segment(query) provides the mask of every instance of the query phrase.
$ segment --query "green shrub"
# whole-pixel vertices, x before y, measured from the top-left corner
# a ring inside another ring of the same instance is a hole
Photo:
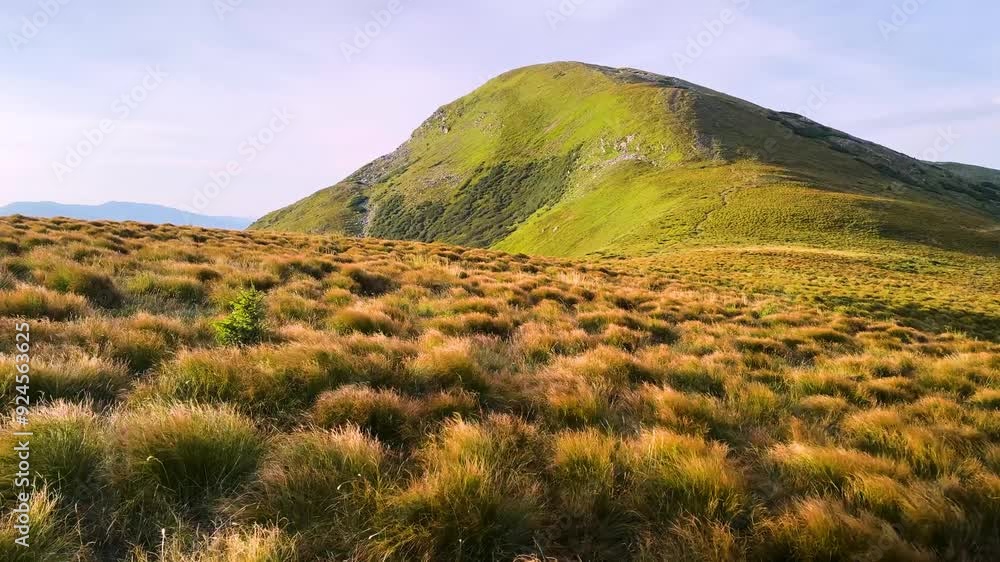
[[[263,293],[252,288],[245,290],[241,290],[230,305],[231,312],[228,317],[215,324],[217,339],[222,345],[237,346],[259,345],[264,339],[266,332],[266,310]]]

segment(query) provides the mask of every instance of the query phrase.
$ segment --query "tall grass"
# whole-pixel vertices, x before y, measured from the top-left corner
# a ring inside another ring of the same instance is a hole
[[[615,260],[571,261],[417,243],[259,232],[241,233],[145,225],[2,218],[0,227],[0,288],[0,332],[11,334],[26,321],[31,333],[30,422],[35,500],[32,551],[0,550],[0,560],[183,562],[322,560],[994,560],[1000,553],[1000,346],[984,330],[1000,311],[978,296],[938,298],[942,277],[896,276],[887,257],[874,270],[846,256],[837,267],[894,283],[949,313],[897,308],[900,295],[886,295],[879,319],[859,312],[863,286],[831,287],[827,270],[797,254],[680,252],[673,261]],[[0,445],[0,499],[7,514],[14,497],[13,400],[21,394],[15,338],[0,338],[0,411],[7,419]],[[262,294],[263,341],[219,342],[213,327],[239,292],[251,285]],[[765,262],[776,281],[798,281],[783,294],[742,293]],[[968,335],[940,328],[941,319],[970,315]],[[109,281],[122,300],[111,307],[90,290]],[[12,543],[11,519],[0,520],[1,549]]]

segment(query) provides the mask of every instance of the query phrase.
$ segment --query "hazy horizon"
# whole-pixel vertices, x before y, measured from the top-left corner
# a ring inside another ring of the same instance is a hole
[[[8,133],[0,141],[0,206],[23,200],[87,205],[118,201],[158,204],[208,215],[257,217],[338,181],[371,160],[393,150],[438,107],[472,91],[488,79],[513,68],[560,60],[633,67],[682,78],[774,109],[804,113],[815,120],[916,157],[1000,168],[1000,79],[987,72],[1000,58],[1000,43],[990,30],[1000,8],[969,2],[938,3],[927,0],[878,1],[828,7],[755,0],[723,0],[698,3],[609,0],[562,0],[424,4],[403,0],[362,1],[348,6],[301,0],[282,5],[242,0],[188,0],[152,5],[110,0],[97,6],[74,0],[19,0],[0,8],[6,53],[0,62],[5,81],[1,124]]]

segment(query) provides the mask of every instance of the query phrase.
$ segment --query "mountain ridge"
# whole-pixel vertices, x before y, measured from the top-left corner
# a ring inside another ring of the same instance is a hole
[[[258,220],[251,228],[319,232],[443,242],[520,252],[575,257],[590,255],[652,255],[671,248],[701,245],[787,243],[837,248],[895,246],[926,247],[996,255],[1000,246],[1000,185],[973,181],[945,166],[924,162],[792,113],[775,111],[686,81],[634,69],[621,69],[577,63],[553,63],[507,71],[470,94],[438,109],[395,151],[362,167],[343,181]]]
[[[250,219],[238,217],[204,215],[155,204],[112,201],[96,205],[65,204],[49,201],[38,202],[16,202],[0,207],[0,216],[17,214],[42,218],[64,217],[85,220],[98,220],[131,221],[158,224],[172,224],[180,226],[198,226],[208,228],[218,228],[234,230],[244,230],[254,221]]]

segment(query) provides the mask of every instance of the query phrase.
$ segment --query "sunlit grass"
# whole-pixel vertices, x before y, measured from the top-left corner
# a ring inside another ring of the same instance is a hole
[[[685,254],[672,265],[629,261],[573,262],[419,243],[13,218],[0,220],[0,241],[14,241],[0,271],[0,331],[10,334],[24,320],[31,324],[33,464],[41,559],[200,562],[315,560],[665,560],[993,559],[1000,550],[1000,422],[1000,346],[982,331],[958,333],[915,309],[897,318],[800,297],[827,293],[834,272],[798,256],[771,275],[799,278],[801,265],[819,280],[781,295],[743,291],[735,281],[772,259],[741,255],[728,272]],[[263,293],[267,332],[260,344],[224,345],[213,330],[239,292],[252,286]],[[100,272],[121,294],[113,308],[55,282],[46,261],[75,264],[60,275]],[[9,415],[17,388],[14,340],[0,340],[0,389]],[[940,282],[921,278],[906,298],[932,293]],[[988,321],[987,299],[971,294],[966,305]],[[15,457],[2,454],[0,476],[10,483]],[[9,508],[13,489],[4,483],[0,498]]]

